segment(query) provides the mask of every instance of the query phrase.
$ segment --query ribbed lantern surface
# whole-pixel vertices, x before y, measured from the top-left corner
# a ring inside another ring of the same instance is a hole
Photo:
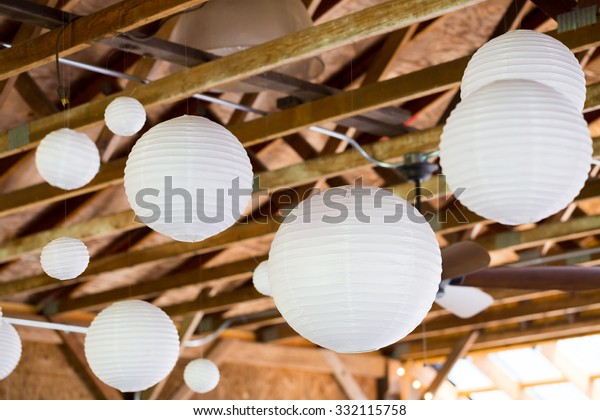
[[[7,378],[17,366],[21,357],[22,347],[20,338],[15,328],[9,323],[2,319],[2,313],[0,310],[0,380]]]
[[[146,120],[146,113],[142,104],[136,99],[129,97],[118,97],[111,102],[107,107],[104,114],[106,126],[116,135],[125,136],[132,136],[142,129]]]
[[[498,80],[519,79],[530,80],[545,84],[559,91],[568,100],[573,104],[578,111],[582,111],[586,97],[586,85],[584,73],[579,62],[572,52],[559,41],[550,36],[531,30],[516,30],[497,37],[483,45],[473,56],[466,69],[462,80],[461,91],[461,96],[463,100],[485,85]]]
[[[35,159],[37,169],[42,178],[51,185],[66,190],[72,190],[82,187],[90,182],[98,172],[100,165],[100,156],[96,145],[87,135],[68,128],[63,128],[50,133],[43,138],[36,150]]]
[[[130,205],[141,220],[151,228],[176,240],[188,242],[197,242],[213,236],[225,230],[234,224],[248,205],[251,196],[253,177],[251,164],[245,149],[233,134],[223,127],[203,117],[185,115],[159,124],[148,131],[138,140],[128,158],[125,171],[125,189]]]
[[[61,280],[65,280],[74,279],[84,272],[88,265],[90,259],[88,250],[85,244],[81,241],[77,239],[68,237],[62,237],[54,240],[46,245],[43,249],[40,258],[41,265],[45,273],[54,278]]]
[[[440,163],[448,185],[460,202],[482,217],[508,225],[535,223],[565,208],[578,194],[587,179],[592,159],[592,144],[588,127],[581,113],[557,91],[537,82],[525,80],[507,80],[495,82],[480,89],[458,104],[445,125],[440,143]]]
[[[195,392],[200,393],[206,393],[215,389],[219,382],[220,374],[218,367],[211,361],[207,359],[198,359],[189,363],[184,370],[184,380],[187,386]]]
[[[253,284],[257,291],[262,294],[267,296],[271,296],[272,294],[271,286],[269,280],[268,265],[268,261],[262,261],[257,267],[254,271],[253,276]]]
[[[105,383],[123,392],[135,392],[144,390],[156,384],[166,377],[174,367],[179,355],[179,340],[176,328],[166,313],[152,304],[142,301],[134,300],[114,303],[99,313],[90,326],[85,339],[85,354],[88,362],[95,375]]]
[[[437,293],[441,274],[440,250],[433,231],[425,219],[409,203],[385,190],[371,187],[361,187],[368,194],[357,202],[357,186],[331,189],[304,201],[289,214],[275,236],[269,256],[269,277],[273,296],[277,307],[290,326],[307,339],[319,345],[341,353],[350,353],[372,351],[396,342],[408,334],[419,324],[431,307]]]

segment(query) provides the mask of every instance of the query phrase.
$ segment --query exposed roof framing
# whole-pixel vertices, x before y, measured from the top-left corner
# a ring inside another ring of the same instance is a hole
[[[43,2],[4,0],[0,4],[0,41],[13,46],[0,52],[0,304],[7,315],[87,326],[97,311],[115,301],[136,297],[154,302],[171,315],[187,338],[207,335],[227,321],[232,323],[213,350],[222,363],[251,364],[258,367],[303,369],[333,375],[349,396],[362,399],[366,394],[357,377],[385,378],[389,355],[396,354],[402,363],[422,359],[424,337],[430,360],[446,361],[436,377],[432,368],[414,368],[429,388],[402,394],[420,398],[425,391],[464,398],[469,394],[453,388],[446,378],[452,367],[468,351],[499,382],[511,396],[525,397],[524,389],[499,376],[483,352],[544,342],[544,353],[585,393],[597,395],[587,378],[569,368],[551,340],[600,332],[600,292],[486,290],[496,301],[487,311],[463,321],[434,304],[426,319],[426,334],[418,327],[406,339],[371,358],[332,357],[313,348],[282,347],[297,344],[310,346],[285,323],[271,299],[257,293],[249,282],[254,268],[267,257],[269,245],[281,221],[280,207],[317,191],[363,178],[366,183],[384,187],[409,200],[414,196],[413,186],[396,173],[378,169],[338,140],[309,130],[311,126],[325,126],[355,137],[370,155],[384,161],[401,162],[406,153],[437,151],[443,123],[458,100],[461,76],[473,52],[485,41],[517,27],[546,31],[577,53],[588,79],[585,115],[593,134],[595,156],[600,158],[600,57],[600,23],[557,35],[553,18],[574,3],[518,0],[304,0],[318,25],[223,58],[168,41],[177,14],[207,0],[126,0],[88,12],[77,2]],[[104,108],[121,94],[136,97],[148,108],[148,127],[191,109],[227,126],[247,148],[257,177],[253,204],[245,219],[220,235],[198,243],[174,243],[135,221],[123,195],[123,174],[127,153],[136,139],[115,138],[103,125]],[[595,169],[580,194],[565,212],[534,225],[511,228],[485,220],[464,208],[450,193],[440,174],[426,182],[425,210],[440,216],[431,222],[442,247],[468,237],[492,253],[492,265],[597,265],[600,261],[600,182]],[[102,153],[101,171],[91,183],[75,191],[62,191],[42,182],[35,170],[34,149],[48,132],[64,127],[65,123],[94,137]],[[90,244],[92,259],[86,273],[76,280],[60,282],[43,274],[36,262],[42,247],[58,236],[76,236]],[[53,62],[58,55],[112,71],[110,76],[70,68],[72,108],[59,111]],[[278,72],[280,66],[320,55],[329,66],[316,81],[303,80]],[[72,363],[85,379],[81,343],[71,335],[28,334],[26,339],[61,342]],[[144,396],[149,398],[194,397],[182,384],[178,373]],[[220,93],[214,88],[241,80],[260,89],[259,94]],[[122,397],[91,379],[85,380],[94,394],[107,398]],[[27,126],[30,140],[25,144],[11,145],[8,134]],[[389,379],[391,395],[397,395],[406,382]],[[182,349],[182,362],[194,356],[195,349]],[[212,97],[231,103],[233,108],[209,101]],[[170,64],[190,67],[176,74]],[[257,342],[230,341],[229,336]],[[208,96],[189,99],[199,92]]]

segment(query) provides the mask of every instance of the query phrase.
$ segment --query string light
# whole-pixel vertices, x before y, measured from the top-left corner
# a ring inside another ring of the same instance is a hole
[[[399,377],[400,375],[400,377],[404,376],[406,372],[404,367],[399,367],[396,372]]]
[[[424,400],[432,400],[433,398],[433,394],[430,392],[426,392],[424,395]]]
[[[414,380],[412,383],[412,387],[415,389],[420,389],[422,385],[420,381],[418,380]]]

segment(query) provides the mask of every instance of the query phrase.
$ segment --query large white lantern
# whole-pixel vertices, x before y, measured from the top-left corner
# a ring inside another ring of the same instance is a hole
[[[516,30],[505,34],[493,39],[482,46],[474,55],[468,64],[462,80],[461,91],[461,98],[465,99],[482,87],[497,80],[521,79],[536,81],[547,85],[559,91],[573,104],[578,111],[582,111],[586,97],[586,85],[584,73],[579,62],[572,52],[559,41],[550,36],[531,30]]]
[[[20,360],[22,351],[22,347],[20,338],[16,329],[2,318],[2,312],[0,309],[0,380],[7,378],[17,366]]]
[[[289,34],[312,27],[313,23],[302,0],[211,0],[198,9],[181,15],[170,38],[171,41],[220,56],[226,56]],[[303,79],[311,79],[321,73],[324,67],[320,58],[312,58],[280,67],[277,71]],[[247,83],[239,82],[219,87],[223,90],[241,92],[258,92],[262,89]]]
[[[197,242],[218,234],[233,225],[240,217],[251,199],[253,177],[251,164],[246,151],[234,135],[222,126],[202,117],[186,115],[158,124],[144,134],[133,147],[126,164],[124,181],[127,198],[136,215],[151,228],[178,241]]]
[[[105,123],[109,130],[115,134],[121,136],[132,136],[142,129],[146,120],[146,113],[142,104],[136,99],[129,97],[118,97],[109,104],[105,110]]]
[[[268,274],[269,274],[268,261],[263,261],[258,265],[254,271],[252,279],[255,289],[260,293],[267,296],[271,296],[272,292]]]
[[[345,187],[331,189],[305,200],[289,214],[275,236],[269,256],[269,278],[276,306],[290,326],[305,338],[319,345],[341,353],[351,353],[373,351],[396,342],[412,331],[422,320],[430,309],[438,291],[441,274],[441,259],[439,246],[432,228],[413,206],[388,191],[371,187]]]
[[[207,393],[215,389],[218,384],[220,379],[220,375],[218,367],[211,361],[207,359],[198,359],[189,363],[184,370],[184,380],[187,386],[196,393]]]
[[[68,237],[62,237],[54,240],[47,244],[43,249],[40,258],[41,265],[45,273],[54,278],[61,280],[65,280],[74,279],[84,272],[88,265],[90,257],[86,245],[81,241],[77,239]]]
[[[509,225],[535,223],[563,209],[576,197],[586,181],[592,160],[592,143],[587,125],[581,113],[577,110],[557,91],[539,83],[527,80],[507,80],[495,82],[480,89],[458,104],[445,125],[440,143],[440,163],[448,185],[458,200],[472,211],[485,218]]]
[[[37,169],[42,178],[51,185],[66,190],[72,190],[82,187],[90,182],[98,172],[100,165],[100,158],[97,146],[87,135],[68,128],[63,128],[50,133],[43,138],[36,150],[35,159]]]
[[[85,339],[85,354],[90,367],[97,377],[105,383],[123,392],[135,392],[144,390],[160,382],[171,372],[179,356],[179,340],[177,331],[173,323],[166,313],[152,304],[142,301],[134,300],[114,303],[99,313],[90,326]]]

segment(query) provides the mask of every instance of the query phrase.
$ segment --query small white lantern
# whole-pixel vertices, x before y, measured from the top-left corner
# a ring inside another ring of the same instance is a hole
[[[432,228],[413,206],[386,190],[370,187],[345,187],[331,189],[305,200],[289,214],[275,236],[269,255],[269,278],[276,306],[290,326],[305,338],[323,347],[342,353],[352,353],[373,351],[396,342],[412,331],[422,320],[430,309],[438,291],[441,275],[441,259],[439,246]]]
[[[535,81],[556,89],[568,99],[578,111],[582,111],[586,97],[586,83],[584,73],[579,62],[572,52],[559,41],[548,35],[530,30],[516,30],[502,35],[493,39],[482,46],[474,55],[467,66],[462,80],[461,91],[461,99],[465,99],[482,87],[497,80],[521,79]]]
[[[97,377],[105,383],[123,392],[135,392],[144,390],[160,382],[171,372],[179,356],[179,340],[176,328],[166,313],[152,304],[142,301],[133,300],[114,303],[99,313],[90,326],[85,339],[85,354],[90,367]]]
[[[458,104],[445,125],[440,144],[440,163],[450,189],[461,202],[472,211],[485,218],[508,225],[535,223],[558,212],[572,202],[584,185],[592,162],[592,144],[588,127],[581,113],[558,92],[543,84],[527,80],[507,80],[495,82],[480,89]]]
[[[40,257],[40,261],[44,272],[50,276],[59,280],[67,280],[76,278],[84,272],[88,265],[90,259],[88,250],[85,244],[81,241],[77,239],[68,237],[62,237],[54,240],[46,245],[43,249]]]
[[[156,231],[180,241],[197,242],[213,236],[229,228],[240,218],[250,201],[253,181],[252,167],[246,151],[234,135],[222,126],[202,117],[186,115],[158,124],[144,134],[133,147],[126,164],[124,182],[127,198],[132,208],[141,221]]]
[[[35,159],[37,169],[42,178],[51,185],[66,190],[72,190],[82,187],[90,182],[98,172],[100,165],[100,158],[97,146],[87,135],[68,128],[63,128],[50,133],[44,137],[36,150]]]
[[[211,361],[207,359],[198,359],[189,363],[184,370],[184,380],[187,386],[196,393],[207,393],[215,389],[219,382],[220,378],[220,373],[218,367]]]
[[[111,102],[107,107],[104,114],[106,126],[115,134],[121,136],[132,136],[142,129],[146,120],[146,113],[142,104],[136,99],[129,97],[118,97]]]
[[[0,380],[7,378],[14,370],[17,366],[20,360],[22,351],[22,347],[20,338],[16,329],[2,318],[2,312],[0,309]]]
[[[256,268],[253,274],[253,284],[257,291],[262,294],[270,297],[272,293],[268,275],[268,261],[262,261]]]

